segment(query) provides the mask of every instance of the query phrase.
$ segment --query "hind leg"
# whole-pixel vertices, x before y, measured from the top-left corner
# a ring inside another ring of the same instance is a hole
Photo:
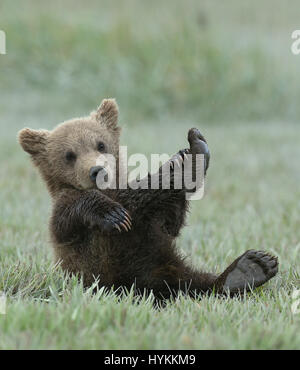
[[[278,271],[278,262],[277,258],[262,251],[249,250],[233,262],[221,275],[217,276],[213,274],[201,271],[196,271],[185,265],[182,260],[177,266],[171,266],[167,265],[162,268],[157,278],[155,286],[153,290],[156,295],[166,298],[177,295],[179,291],[194,298],[204,293],[210,294],[214,291],[219,294],[228,294],[232,297],[236,294],[245,292],[260,286],[276,275]]]
[[[277,274],[278,270],[278,261],[277,257],[272,256],[263,251],[248,250],[241,256],[234,261],[218,278],[215,284],[218,292],[226,292],[233,293],[243,292],[244,290],[248,291],[262,285]]]

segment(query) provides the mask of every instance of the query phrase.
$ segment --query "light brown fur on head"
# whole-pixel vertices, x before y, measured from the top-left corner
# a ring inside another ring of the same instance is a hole
[[[97,187],[91,180],[89,175],[91,167],[96,166],[100,156],[106,153],[113,154],[118,161],[120,128],[118,126],[118,107],[114,99],[104,99],[96,112],[92,112],[88,117],[72,119],[57,126],[53,131],[41,130],[34,130],[25,128],[19,132],[19,142],[23,149],[30,154],[34,163],[39,169],[49,189],[50,193],[54,195],[59,190],[65,187],[72,187],[78,189],[86,189]],[[100,152],[98,147],[100,142],[104,144],[104,150]]]

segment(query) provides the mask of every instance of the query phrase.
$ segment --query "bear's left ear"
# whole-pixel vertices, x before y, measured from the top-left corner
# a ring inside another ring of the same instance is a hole
[[[97,110],[96,114],[96,118],[98,122],[106,126],[110,129],[115,130],[118,128],[118,117],[119,111],[118,106],[115,100],[116,99],[104,99],[101,103],[101,104]]]
[[[33,156],[34,156],[44,151],[48,136],[49,136],[50,132],[46,130],[33,130],[28,128],[24,128],[19,132],[18,137],[19,142],[23,149],[25,151]]]

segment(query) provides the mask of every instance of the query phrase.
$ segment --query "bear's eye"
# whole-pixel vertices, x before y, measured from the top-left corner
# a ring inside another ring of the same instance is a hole
[[[103,142],[99,142],[97,146],[97,150],[100,152],[104,152],[105,150],[105,144]]]
[[[74,152],[70,151],[68,151],[65,156],[66,160],[69,162],[74,162],[76,159],[76,154]]]

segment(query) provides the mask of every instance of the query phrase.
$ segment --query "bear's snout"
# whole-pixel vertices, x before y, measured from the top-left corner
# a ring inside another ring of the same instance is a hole
[[[106,176],[106,171],[104,167],[100,166],[93,166],[95,167],[91,167],[89,175],[90,175],[90,180],[91,178],[92,182],[96,183],[96,181],[98,173],[104,171],[103,175],[104,173]]]

